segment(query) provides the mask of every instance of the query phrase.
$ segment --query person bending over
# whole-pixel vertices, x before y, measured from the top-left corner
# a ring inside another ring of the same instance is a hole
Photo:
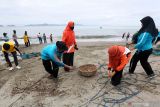
[[[71,66],[69,66],[65,64],[62,62],[61,63],[61,58],[65,50],[66,51],[68,49],[64,42],[61,41],[57,41],[56,44],[52,44],[47,46],[42,49],[41,54],[42,62],[45,69],[50,75],[50,78],[57,78],[58,76],[59,67],[65,67],[69,69],[73,69],[73,67]]]
[[[118,46],[117,45],[110,47],[108,50],[109,58],[108,71],[108,75],[111,79],[111,84],[115,86],[119,85],[121,81],[123,70],[125,66],[129,61],[131,57],[131,51],[127,48],[122,46]]]
[[[22,55],[18,48],[14,45],[14,42],[10,41],[9,42],[5,42],[2,46],[2,51],[5,57],[5,59],[9,66],[10,67],[9,70],[13,70],[14,68],[12,66],[11,62],[9,58],[9,54],[10,52],[13,56],[15,64],[17,69],[20,69],[22,67],[18,66],[17,52],[16,52],[17,50],[20,54],[21,55]]]

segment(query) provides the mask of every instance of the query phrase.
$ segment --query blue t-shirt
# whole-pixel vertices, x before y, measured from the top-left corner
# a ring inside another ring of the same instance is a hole
[[[135,48],[139,51],[143,51],[151,49],[153,46],[152,47],[152,42],[153,38],[151,34],[147,32],[143,32],[145,33],[141,33],[139,37],[138,35],[138,40],[136,46],[135,44]]]
[[[57,55],[58,58],[61,59],[62,55],[63,54],[58,52],[56,44],[51,44],[53,45],[49,45],[43,48],[41,52],[41,58],[44,60],[51,60],[57,64],[59,66],[60,66],[64,67],[64,63],[60,62],[57,62],[54,56],[55,55]]]
[[[160,33],[159,31],[158,36],[160,39]]]

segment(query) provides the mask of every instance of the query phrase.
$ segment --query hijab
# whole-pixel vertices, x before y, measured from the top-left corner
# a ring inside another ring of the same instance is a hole
[[[142,24],[142,26],[140,30],[138,31],[138,35],[140,35],[142,33],[146,32],[150,33],[153,37],[156,37],[158,34],[158,30],[155,25],[154,20],[149,16],[148,16],[144,17],[144,18],[140,20]]]

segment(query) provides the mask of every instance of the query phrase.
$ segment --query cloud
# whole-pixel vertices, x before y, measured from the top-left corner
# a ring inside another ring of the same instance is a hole
[[[0,3],[1,4],[0,11],[1,16],[0,19],[1,24],[20,24],[41,23],[65,23],[69,20],[73,20],[78,23],[86,24],[111,25],[139,25],[139,20],[145,16],[149,15],[153,17],[158,24],[160,24],[159,19],[160,21],[160,6],[159,8],[160,1],[158,0],[106,0],[1,0]]]

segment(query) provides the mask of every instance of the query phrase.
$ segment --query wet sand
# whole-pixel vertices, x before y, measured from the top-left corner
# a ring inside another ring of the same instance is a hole
[[[96,106],[102,107],[105,105],[109,107],[114,104],[115,107],[119,106],[119,103],[123,107],[130,107],[142,105],[139,107],[146,107],[147,103],[149,106],[147,107],[152,107],[151,104],[158,104],[154,107],[159,107],[160,95],[160,75],[159,75],[160,57],[151,55],[148,61],[152,61],[151,65],[158,76],[152,80],[148,81],[145,73],[141,66],[137,66],[135,74],[131,75],[126,74],[128,70],[128,67],[125,68],[124,73],[124,81],[118,88],[111,86],[109,80],[106,75],[106,64],[108,61],[107,52],[107,48],[114,44],[123,45],[125,43],[115,42],[117,43],[107,42],[95,42],[91,43],[87,42],[83,43],[78,43],[79,49],[75,54],[75,60],[74,64],[77,68],[82,65],[87,64],[95,64],[99,68],[97,73],[95,76],[87,78],[79,75],[78,73],[78,69],[76,69],[71,72],[64,72],[63,68],[60,68],[59,72],[59,76],[58,80],[48,79],[49,74],[44,70],[40,57],[37,57],[30,59],[23,60],[19,62],[22,69],[18,70],[10,71],[7,70],[5,65],[1,65],[0,70],[0,107],[80,107],[78,106],[98,107]],[[28,48],[24,48],[24,46],[21,46],[21,51],[26,53],[35,52],[39,52],[44,47],[44,43],[43,45],[33,45]],[[123,102],[116,103],[109,100],[113,99],[119,99],[124,97],[125,98],[120,100]],[[134,95],[131,91],[138,92]],[[107,101],[103,100],[106,98]],[[123,93],[121,92],[123,89]]]

